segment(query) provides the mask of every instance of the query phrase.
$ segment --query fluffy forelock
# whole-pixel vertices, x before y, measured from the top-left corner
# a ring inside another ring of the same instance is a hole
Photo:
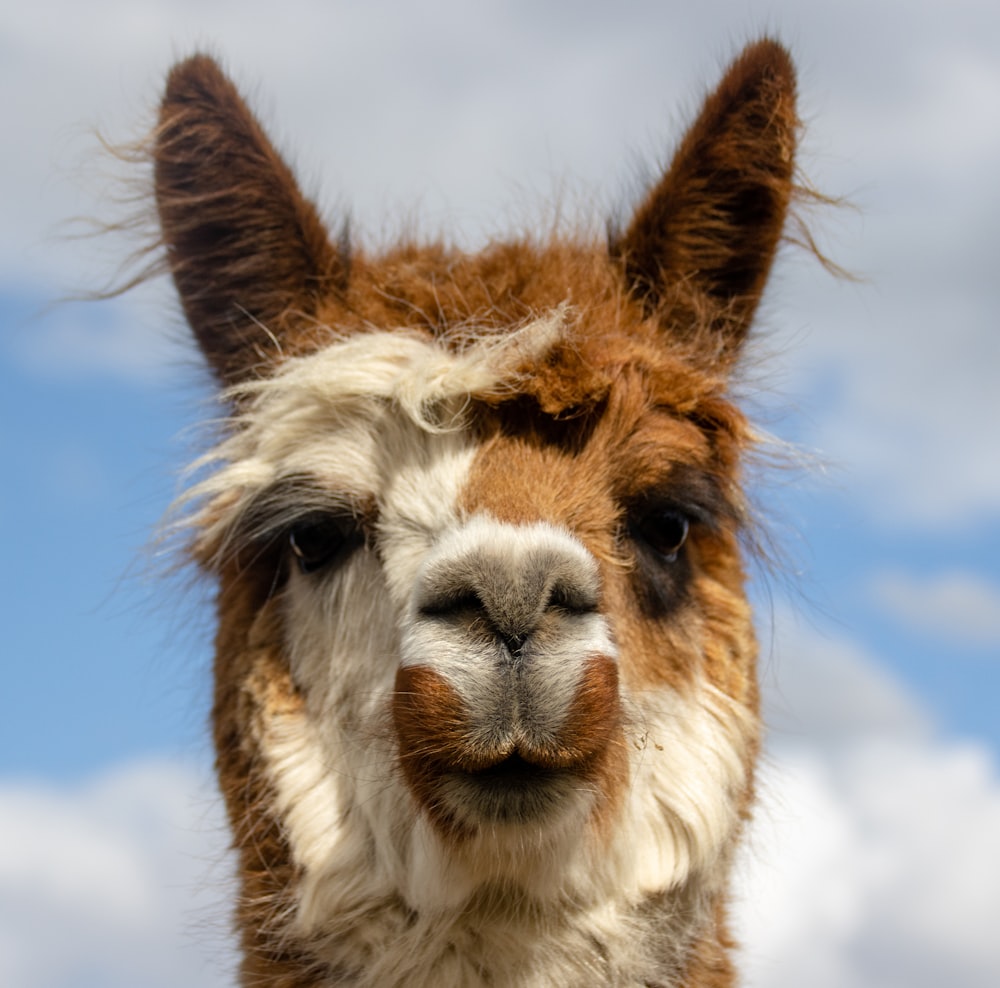
[[[331,329],[329,344],[310,354],[287,358],[272,374],[233,386],[221,395],[221,402],[235,411],[226,421],[226,436],[190,466],[188,476],[204,475],[174,503],[176,526],[194,533],[193,555],[212,569],[222,561],[233,534],[260,492],[300,471],[295,464],[309,460],[311,449],[317,462],[324,461],[319,449],[334,435],[363,439],[374,432],[386,411],[424,433],[457,432],[467,425],[466,410],[474,399],[497,401],[516,394],[525,372],[565,339],[571,324],[571,310],[564,304],[502,335],[468,326],[457,329],[446,341],[409,330],[374,330],[343,337]]]

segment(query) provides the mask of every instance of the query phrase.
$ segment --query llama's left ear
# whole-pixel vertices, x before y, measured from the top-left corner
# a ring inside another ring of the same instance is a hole
[[[198,54],[173,67],[169,75],[155,135],[154,174],[156,201],[168,261],[186,317],[211,368],[223,385],[233,385],[262,370],[265,374],[282,351],[287,335],[298,327],[311,325],[321,300],[346,288],[347,258],[333,246],[313,204],[301,192],[294,177],[235,88],[213,59]]]
[[[612,241],[611,251],[620,261],[631,290],[671,333],[696,334],[697,345],[707,348],[706,358],[727,361],[734,356],[747,334],[779,242],[793,188],[794,156],[798,125],[795,104],[795,71],[787,51],[775,41],[763,40],[747,47],[726,73],[718,88],[711,94],[675,154],[669,169],[641,204],[624,234]]]

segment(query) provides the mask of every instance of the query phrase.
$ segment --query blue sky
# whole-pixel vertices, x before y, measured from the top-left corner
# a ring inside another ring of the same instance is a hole
[[[1000,185],[1000,12],[989,2],[796,4],[743,2],[587,4],[364,4],[289,2],[277,13],[260,3],[45,2],[0,12],[0,83],[6,135],[0,218],[0,448],[6,468],[0,495],[3,565],[5,715],[0,721],[0,831],[19,854],[0,853],[0,982],[34,988],[227,983],[225,935],[190,936],[192,927],[222,930],[226,858],[206,769],[211,621],[204,587],[169,572],[150,540],[198,443],[197,424],[213,414],[210,391],[162,283],[109,303],[51,303],[62,295],[106,283],[131,245],[122,239],[73,240],[72,216],[116,218],[115,185],[91,135],[96,126],[118,141],[143,133],[171,59],[204,44],[221,54],[326,210],[350,209],[359,237],[378,244],[407,224],[474,246],[535,216],[558,195],[564,210],[600,216],[627,196],[642,162],[658,163],[728,54],[764,28],[787,40],[801,68],[805,172],[821,190],[852,203],[810,217],[825,250],[862,280],[838,281],[801,253],[789,252],[777,267],[744,391],[768,430],[801,451],[801,469],[763,473],[755,491],[785,552],[781,570],[755,578],[771,734],[762,809],[743,883],[749,985],[992,985],[1000,979],[1000,951],[987,917],[1000,915],[995,877],[1000,858],[1000,391],[994,384],[1000,364]]]

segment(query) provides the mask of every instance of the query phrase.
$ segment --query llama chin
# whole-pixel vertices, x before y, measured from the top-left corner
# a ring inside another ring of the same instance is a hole
[[[213,723],[218,775],[238,856],[242,985],[466,986],[653,985],[719,988],[734,984],[725,914],[730,863],[751,807],[759,733],[756,648],[739,544],[747,524],[740,469],[755,434],[728,392],[794,196],[795,80],[788,53],[767,39],[748,47],[729,69],[630,222],[604,242],[587,235],[493,242],[478,253],[404,242],[377,254],[332,238],[231,82],[211,58],[196,55],[171,70],[153,143],[155,190],[167,260],[187,319],[219,386],[227,422],[220,442],[199,461],[180,509],[194,561],[219,583]]]

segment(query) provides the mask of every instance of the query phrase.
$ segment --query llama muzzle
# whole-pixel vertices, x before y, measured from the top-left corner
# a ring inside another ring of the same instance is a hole
[[[415,795],[435,819],[447,815],[450,825],[457,809],[465,819],[529,819],[556,809],[573,784],[594,774],[621,726],[617,655],[604,617],[600,614],[600,585],[595,561],[576,539],[550,525],[511,525],[477,517],[441,540],[424,564],[415,588],[409,628],[395,685],[393,716],[403,771]]]

